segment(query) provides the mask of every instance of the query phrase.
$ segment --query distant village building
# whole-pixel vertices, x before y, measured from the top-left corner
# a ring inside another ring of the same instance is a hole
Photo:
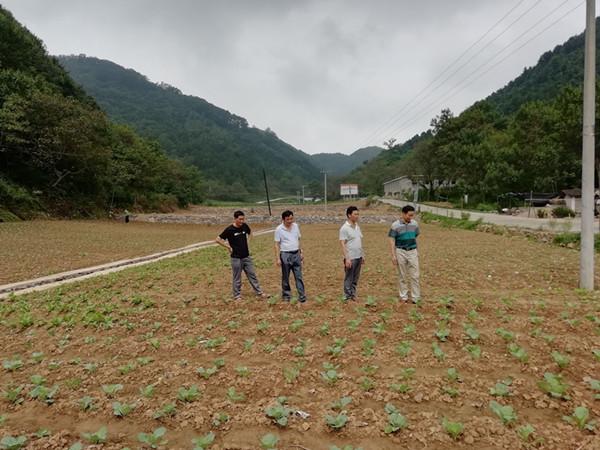
[[[412,180],[406,176],[402,176],[397,178],[383,183],[384,189],[384,196],[389,197],[407,198],[408,195],[414,191],[414,186]]]
[[[402,176],[383,183],[384,189],[384,196],[389,197],[395,197],[409,199],[412,201],[417,201],[413,194],[420,189],[419,184],[415,183],[407,176]],[[433,180],[433,188],[444,187],[451,187],[455,185],[455,181],[445,181]],[[414,176],[418,178],[422,176]]]

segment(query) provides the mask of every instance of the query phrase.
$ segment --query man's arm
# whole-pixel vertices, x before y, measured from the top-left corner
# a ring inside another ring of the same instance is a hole
[[[396,250],[395,242],[395,238],[393,237],[389,237],[389,240],[391,248],[392,260],[393,264],[397,265]]]
[[[346,244],[346,240],[341,240],[339,241],[341,245],[343,254],[344,256],[344,261],[345,267],[349,269],[352,267],[352,263],[348,253],[347,250]]]
[[[275,257],[277,266],[281,266],[280,251],[280,245],[278,241],[276,241],[274,242],[275,250]]]
[[[219,236],[218,236],[215,241],[218,244],[228,249],[230,254],[232,254],[233,250],[229,244],[228,241],[224,240]]]

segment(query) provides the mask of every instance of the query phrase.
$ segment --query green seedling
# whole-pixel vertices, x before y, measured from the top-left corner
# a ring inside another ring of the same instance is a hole
[[[329,414],[326,415],[326,420],[329,426],[333,428],[334,429],[340,429],[344,427],[347,421],[347,416],[341,413],[334,417]]]
[[[75,402],[72,402],[81,408],[80,409],[83,411],[90,411],[94,410],[98,408],[98,405],[94,404],[92,398],[88,396],[84,396],[80,402],[79,403]]]
[[[329,354],[333,357],[337,357],[342,354],[343,350],[343,347],[339,346],[327,346],[326,349]]]
[[[501,337],[506,341],[509,342],[513,340],[515,335],[515,333],[513,332],[507,331],[502,328],[500,328],[496,330],[496,334]]]
[[[21,391],[22,391],[25,385],[21,385],[13,389],[13,384],[11,381],[8,385],[7,390],[3,390],[2,392],[10,403],[17,405],[24,401],[24,399],[21,395]]]
[[[284,376],[286,380],[287,383],[291,384],[299,374],[300,370],[293,368],[289,369],[285,368],[283,369],[284,373]]]
[[[218,358],[214,360],[213,363],[217,368],[220,368],[224,366],[225,364],[225,359],[223,358]]]
[[[589,417],[589,410],[585,407],[580,406],[575,408],[574,413],[570,416],[563,416],[563,420],[568,422],[573,423],[578,425],[580,429],[584,429],[589,431],[593,431],[595,427],[595,420],[587,421]]]
[[[413,324],[409,324],[411,325],[405,325],[403,328],[403,333],[406,334],[410,335],[415,333],[416,329],[416,326]]]
[[[220,412],[216,414],[212,423],[212,425],[217,427],[225,423],[230,419],[229,415],[225,413]]]
[[[374,354],[374,347],[376,344],[376,340],[372,339],[363,339],[363,355],[368,356],[370,356]]]
[[[346,337],[342,338],[338,338],[334,337],[333,340],[333,344],[334,346],[344,348],[347,342],[348,338]]]
[[[392,383],[390,386],[391,389],[397,392],[402,393],[406,393],[412,390],[412,386],[411,386],[407,384],[398,384]]]
[[[398,355],[402,357],[403,357],[407,356],[411,349],[414,342],[415,341],[411,340],[409,341],[403,341],[397,346],[395,350]]]
[[[292,323],[289,327],[289,329],[293,332],[297,332],[301,327],[305,325],[305,323],[303,320],[299,319],[298,319]]]
[[[26,436],[13,437],[11,436],[5,436],[0,441],[0,448],[8,450],[16,450],[20,449],[27,440]]]
[[[443,324],[442,327],[438,328],[439,329],[435,331],[435,335],[441,342],[445,342],[448,338],[450,335],[450,329],[448,328],[443,328]]]
[[[156,392],[156,388],[152,384],[145,387],[141,387],[140,386],[139,391],[144,397],[149,398],[153,396]]]
[[[376,301],[374,296],[367,296],[367,301],[366,299],[365,305],[368,307],[375,307],[376,305]]]
[[[212,432],[201,438],[195,438],[191,440],[192,444],[194,444],[193,450],[202,450],[208,448],[213,442],[215,438],[214,432],[213,434]]]
[[[491,395],[502,396],[511,396],[515,394],[510,393],[508,388],[512,383],[513,382],[509,379],[496,383],[495,388],[490,388],[490,393]]]
[[[11,372],[15,371],[24,365],[20,358],[20,355],[14,355],[11,360],[4,360],[3,362],[3,366],[7,371]]]
[[[275,347],[275,345],[273,344],[265,344],[263,348],[265,352],[270,354],[271,353],[274,351]]]
[[[144,357],[140,357],[136,359],[138,360],[137,361],[140,366],[145,366],[154,360],[152,358]]]
[[[246,352],[250,351],[251,348],[255,341],[255,339],[253,338],[248,338],[245,343],[243,347],[243,352]]]
[[[470,339],[474,341],[479,339],[480,335],[480,331],[473,328],[468,328],[464,331],[467,335],[468,339]]]
[[[47,437],[51,435],[52,434],[51,431],[46,429],[41,428],[33,435],[39,438]]]
[[[508,348],[511,355],[512,355],[516,358],[522,363],[529,361],[530,357],[524,349],[520,347],[515,343],[511,343]]]
[[[319,328],[318,332],[323,336],[329,334],[329,329],[330,323],[328,322],[324,322],[322,326]]]
[[[383,322],[374,322],[375,327],[372,330],[372,332],[378,335],[383,334],[385,331],[388,325],[387,323]]]
[[[481,356],[481,348],[477,345],[473,344],[469,344],[462,348],[462,349],[470,354],[472,358],[477,359]]]
[[[568,367],[569,364],[571,360],[572,359],[568,357],[563,355],[556,351],[552,351],[551,354],[554,360],[560,368],[564,368]]]
[[[226,396],[230,401],[235,402],[244,399],[245,395],[243,392],[236,393],[235,387],[231,386],[228,390],[226,394]]]
[[[600,349],[596,349],[591,351],[593,355],[595,360],[599,362],[600,362]]]
[[[289,408],[287,408],[280,404],[279,404],[271,408],[266,408],[265,412],[266,412],[267,416],[275,420],[276,424],[280,426],[285,427],[288,421],[288,417],[292,410]]]
[[[565,393],[568,389],[570,385],[569,383],[563,383],[561,374],[557,375],[547,372],[543,375],[545,380],[546,381],[538,382],[538,386],[543,390],[549,393],[552,397],[557,398],[562,398],[566,400],[570,399],[569,395],[565,395]]]
[[[448,421],[444,416],[442,420],[442,425],[445,430],[453,439],[457,440],[459,436],[464,432],[465,425],[459,422],[454,422]]]
[[[295,347],[292,349],[296,356],[304,356],[305,354],[305,348],[301,346],[297,346],[299,347]]]
[[[105,443],[106,442],[107,432],[107,427],[102,427],[101,429],[94,433],[90,434],[86,433],[82,433],[82,436],[87,439],[90,443],[95,444]]]
[[[207,379],[217,372],[218,368],[215,366],[212,367],[207,369],[205,369],[201,367],[197,368],[197,372],[202,376]]]
[[[363,377],[362,383],[361,384],[361,388],[365,391],[367,392],[377,385],[377,383],[373,380],[367,377]]]
[[[114,384],[116,385],[103,385],[102,387],[103,391],[107,394],[108,398],[114,398],[117,392],[123,389],[123,385],[119,384]]]
[[[457,396],[459,394],[459,390],[455,388],[445,387],[444,388],[443,386],[442,391],[447,394],[451,397],[453,398]]]
[[[194,385],[187,389],[183,387],[178,388],[178,394],[176,397],[177,400],[184,402],[191,402],[197,399],[202,397],[202,394],[198,392],[198,386]]]
[[[0,416],[0,426],[4,424],[4,423],[8,417],[8,414],[5,413]]]
[[[439,362],[443,361],[448,355],[444,353],[442,348],[441,348],[437,342],[434,342],[431,347],[434,354]]]
[[[330,369],[320,373],[323,379],[324,379],[330,384],[334,384],[338,379],[338,375],[336,370],[334,369]]]
[[[369,375],[375,372],[378,368],[378,366],[362,366],[361,369],[362,372],[368,375]]]
[[[252,373],[247,367],[243,366],[238,366],[236,369],[237,373],[244,377],[249,377]]]
[[[456,381],[460,379],[460,375],[457,372],[455,368],[451,368],[447,370],[447,375],[451,382],[452,381]]]
[[[271,324],[268,321],[264,320],[264,321],[258,324],[257,325],[257,330],[261,332],[265,331]]]
[[[588,381],[591,387],[597,391],[600,391],[600,381],[595,379],[589,379]],[[594,395],[594,399],[596,400],[600,400],[600,393],[595,393]]]
[[[533,434],[535,430],[533,426],[529,424],[527,424],[518,430],[518,434],[522,442],[525,447],[533,447],[537,446],[542,443],[545,439],[540,438],[533,440],[535,441],[530,442],[531,435]]]
[[[512,422],[516,421],[517,417],[513,410],[512,406],[500,406],[498,402],[494,401],[490,401],[489,405],[492,410],[502,421],[503,425],[508,425]]]
[[[129,404],[117,402],[113,402],[113,412],[115,416],[120,417],[124,417],[130,413],[136,406],[136,403]]]
[[[399,369],[400,374],[398,378],[401,379],[405,379],[407,380],[413,377],[416,371],[415,368],[409,368],[405,369]]]
[[[386,434],[394,433],[404,428],[408,427],[408,423],[405,416],[404,416],[398,412],[394,412],[389,414],[388,418],[389,424],[386,425],[384,430]]]
[[[32,360],[28,362],[35,364],[38,364],[44,361],[43,355],[45,354],[42,352],[34,352],[32,355]]]
[[[177,412],[178,411],[175,405],[175,402],[171,402],[164,405],[163,404],[162,410],[154,414],[153,418],[158,419],[164,417],[170,417],[174,416]]]
[[[86,363],[83,367],[91,373],[97,372],[96,371],[99,366],[99,364],[95,363]]]
[[[275,447],[280,438],[277,436],[272,434],[268,434],[262,437],[260,442],[261,446],[267,449],[273,449],[277,448]]]
[[[46,403],[50,404],[54,402],[54,396],[58,390],[58,386],[54,386],[54,387],[50,389],[42,385],[35,387],[30,393],[31,398],[37,398],[41,400]]]
[[[134,363],[132,363],[127,365],[118,367],[118,371],[123,375],[127,374],[135,369],[138,366]]]
[[[142,432],[138,433],[138,440],[143,443],[150,445],[151,448],[158,448],[159,446],[163,446],[167,444],[168,440],[162,438],[166,432],[166,428],[161,427],[156,429],[151,433],[144,433]]]
[[[342,399],[338,402],[332,402],[331,405],[332,409],[336,411],[342,411],[352,400],[352,398],[348,396],[344,397],[342,397]]]

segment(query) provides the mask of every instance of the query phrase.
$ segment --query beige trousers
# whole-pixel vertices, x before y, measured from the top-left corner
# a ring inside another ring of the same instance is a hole
[[[405,250],[397,248],[395,250],[399,274],[399,296],[401,300],[408,300],[408,285],[407,281],[410,281],[410,290],[412,302],[415,302],[421,299],[419,273],[419,263],[418,250]]]

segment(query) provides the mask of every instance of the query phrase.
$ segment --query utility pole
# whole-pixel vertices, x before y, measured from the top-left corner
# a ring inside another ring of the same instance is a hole
[[[325,211],[327,211],[327,173],[329,173],[329,171],[322,171],[320,172],[324,174],[324,197]]]
[[[305,190],[304,192],[305,185],[303,185],[301,186],[302,190],[302,203],[305,203]]]
[[[580,247],[580,288],[589,291],[594,291],[594,175],[595,119],[595,87],[596,47],[595,0],[586,0],[585,60],[584,67],[583,129],[582,148],[582,206]]]

